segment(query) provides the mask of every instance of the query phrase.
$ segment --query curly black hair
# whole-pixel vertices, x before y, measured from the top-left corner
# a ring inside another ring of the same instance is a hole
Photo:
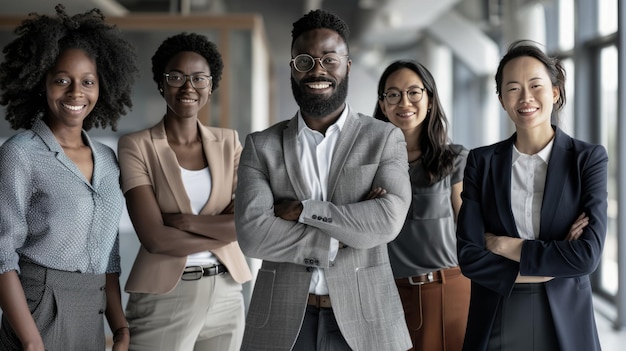
[[[95,61],[99,78],[99,98],[93,110],[83,122],[83,129],[88,130],[94,127],[104,128],[110,125],[114,132],[120,117],[126,114],[126,108],[132,108],[131,90],[139,72],[136,63],[135,48],[121,36],[121,32],[114,26],[105,23],[103,15],[99,9],[93,9],[87,12],[69,17],[63,5],[59,4],[55,7],[57,18],[33,13],[16,28],[14,32],[18,37],[4,47],[5,60],[0,65],[0,104],[6,106],[6,118],[13,129],[30,128],[36,119],[44,116],[48,111],[45,89],[46,74],[54,67],[59,56],[67,49],[82,49]]]
[[[170,60],[176,55],[181,52],[188,51],[197,53],[205,58],[209,66],[212,79],[212,90],[217,89],[222,75],[223,67],[223,61],[216,45],[205,36],[200,34],[183,32],[179,34],[172,36],[163,41],[152,58],[152,66],[153,80],[156,82],[159,89],[165,72],[165,68]]]
[[[305,32],[315,29],[324,28],[332,30],[338,33],[344,41],[348,49],[348,40],[350,33],[348,25],[339,17],[329,12],[319,9],[311,11],[293,23],[292,34],[292,44],[291,42],[292,49],[294,43],[299,36]]]

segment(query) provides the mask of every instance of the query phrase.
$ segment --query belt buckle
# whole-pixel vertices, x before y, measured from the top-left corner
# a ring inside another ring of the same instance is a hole
[[[215,273],[211,275],[222,275],[226,273],[226,270],[224,270],[220,272],[220,268],[221,266],[220,264],[216,264],[215,266],[209,268],[215,270]]]
[[[188,281],[192,281],[199,280],[203,277],[204,273],[204,271],[203,267],[198,265],[199,266],[191,266],[185,267],[185,271],[183,273],[181,277],[181,280]],[[191,278],[185,278],[185,274],[193,274],[195,275]],[[188,269],[193,269],[188,271],[187,272]]]
[[[413,276],[408,278],[410,286],[411,285],[421,285],[432,282],[434,281],[434,277],[433,272],[428,272],[426,275],[426,277],[427,281],[420,282],[416,282],[413,280]]]

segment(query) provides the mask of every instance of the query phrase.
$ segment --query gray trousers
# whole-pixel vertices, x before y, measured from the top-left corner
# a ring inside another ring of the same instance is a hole
[[[106,305],[105,288],[106,278],[105,274],[96,275],[62,271],[47,268],[28,262],[20,261],[20,280],[23,287],[29,308],[41,335],[47,351],[105,351],[104,323],[103,318]],[[0,351],[22,350],[21,344],[7,320],[3,314],[0,329]]]

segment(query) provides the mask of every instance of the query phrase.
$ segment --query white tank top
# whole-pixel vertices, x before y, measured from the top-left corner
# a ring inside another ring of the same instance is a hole
[[[211,193],[212,185],[210,172],[208,166],[200,170],[188,170],[180,167],[183,183],[190,202],[193,214],[198,214],[207,202]],[[209,251],[200,252],[188,255],[186,266],[205,266],[219,263],[216,257]]]

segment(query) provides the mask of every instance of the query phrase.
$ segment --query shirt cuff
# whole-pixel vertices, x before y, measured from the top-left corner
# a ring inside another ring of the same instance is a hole
[[[301,201],[301,203],[303,207],[302,211],[298,219],[299,224],[300,223],[304,223],[304,215],[306,211],[308,199],[306,200]]]

